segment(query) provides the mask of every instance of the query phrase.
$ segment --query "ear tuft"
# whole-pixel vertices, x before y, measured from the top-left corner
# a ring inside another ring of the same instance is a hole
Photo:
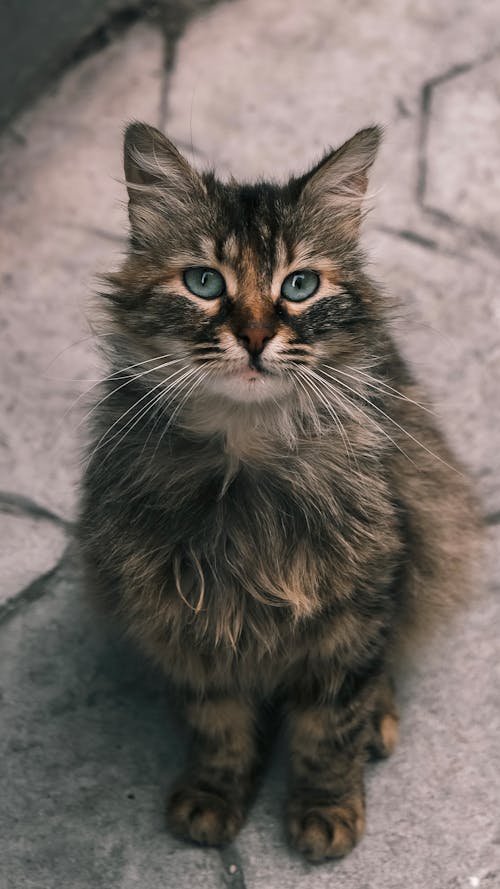
[[[177,149],[174,144],[157,129],[144,123],[134,122],[127,127],[124,140],[124,168],[129,200],[129,215],[132,229],[139,240],[150,238],[154,230],[161,222],[186,213],[194,200],[206,192],[201,178]]]
[[[339,148],[329,153],[305,176],[300,180],[302,201],[312,208],[330,210],[351,223],[352,234],[357,234],[361,215],[361,206],[368,184],[368,173],[375,159],[382,136],[382,129],[376,125],[359,131]]]
[[[144,123],[134,122],[127,127],[124,140],[124,167],[127,184],[129,188],[129,198],[133,199],[138,190],[133,186],[163,185],[168,188],[172,184],[179,185],[182,181],[186,185],[192,185],[200,179],[188,162],[180,153],[172,142],[168,139],[157,129]]]

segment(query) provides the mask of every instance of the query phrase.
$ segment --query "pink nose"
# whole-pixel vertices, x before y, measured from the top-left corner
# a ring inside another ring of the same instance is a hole
[[[250,354],[256,355],[262,352],[267,342],[274,336],[274,332],[272,328],[268,326],[248,326],[239,330],[238,334],[238,338],[243,344]]]

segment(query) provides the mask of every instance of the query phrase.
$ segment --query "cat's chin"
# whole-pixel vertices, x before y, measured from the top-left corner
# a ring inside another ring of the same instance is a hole
[[[247,372],[236,375],[215,377],[210,382],[210,389],[217,394],[239,403],[258,403],[271,399],[275,400],[288,394],[292,388],[292,383],[282,376],[258,373]]]

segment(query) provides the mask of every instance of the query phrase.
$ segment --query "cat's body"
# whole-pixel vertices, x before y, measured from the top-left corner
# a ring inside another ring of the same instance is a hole
[[[473,507],[468,489],[387,331],[382,299],[365,275],[356,242],[360,206],[377,139],[376,131],[364,131],[309,175],[286,186],[222,186],[211,177],[199,178],[159,133],[137,125],[129,130],[125,161],[131,196],[132,250],[124,269],[113,277],[111,372],[95,414],[94,440],[84,482],[80,536],[91,589],[180,690],[194,739],[190,762],[169,803],[169,822],[177,834],[216,844],[232,839],[243,820],[259,765],[262,707],[278,699],[287,714],[291,751],[291,789],[287,820],[291,841],[313,861],[345,854],[363,833],[363,767],[368,752],[390,753],[397,736],[397,719],[389,675],[395,647],[423,615],[455,599],[466,572],[475,535]],[[224,291],[207,296],[194,292],[216,284],[224,277]],[[306,297],[290,288],[313,287]]]

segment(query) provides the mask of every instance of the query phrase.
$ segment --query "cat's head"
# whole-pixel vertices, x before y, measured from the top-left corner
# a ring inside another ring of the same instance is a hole
[[[160,355],[169,373],[193,387],[240,403],[280,399],[314,385],[313,372],[324,362],[351,362],[367,349],[371,331],[378,318],[376,294],[364,275],[358,241],[368,171],[374,161],[381,133],[377,127],[362,130],[338,149],[327,154],[310,172],[283,185],[260,182],[252,185],[218,181],[212,173],[198,173],[159,130],[136,122],[128,127],[125,138],[125,174],[128,188],[131,231],[129,255],[121,271],[112,276],[111,310],[124,350],[124,363],[145,362]]]

